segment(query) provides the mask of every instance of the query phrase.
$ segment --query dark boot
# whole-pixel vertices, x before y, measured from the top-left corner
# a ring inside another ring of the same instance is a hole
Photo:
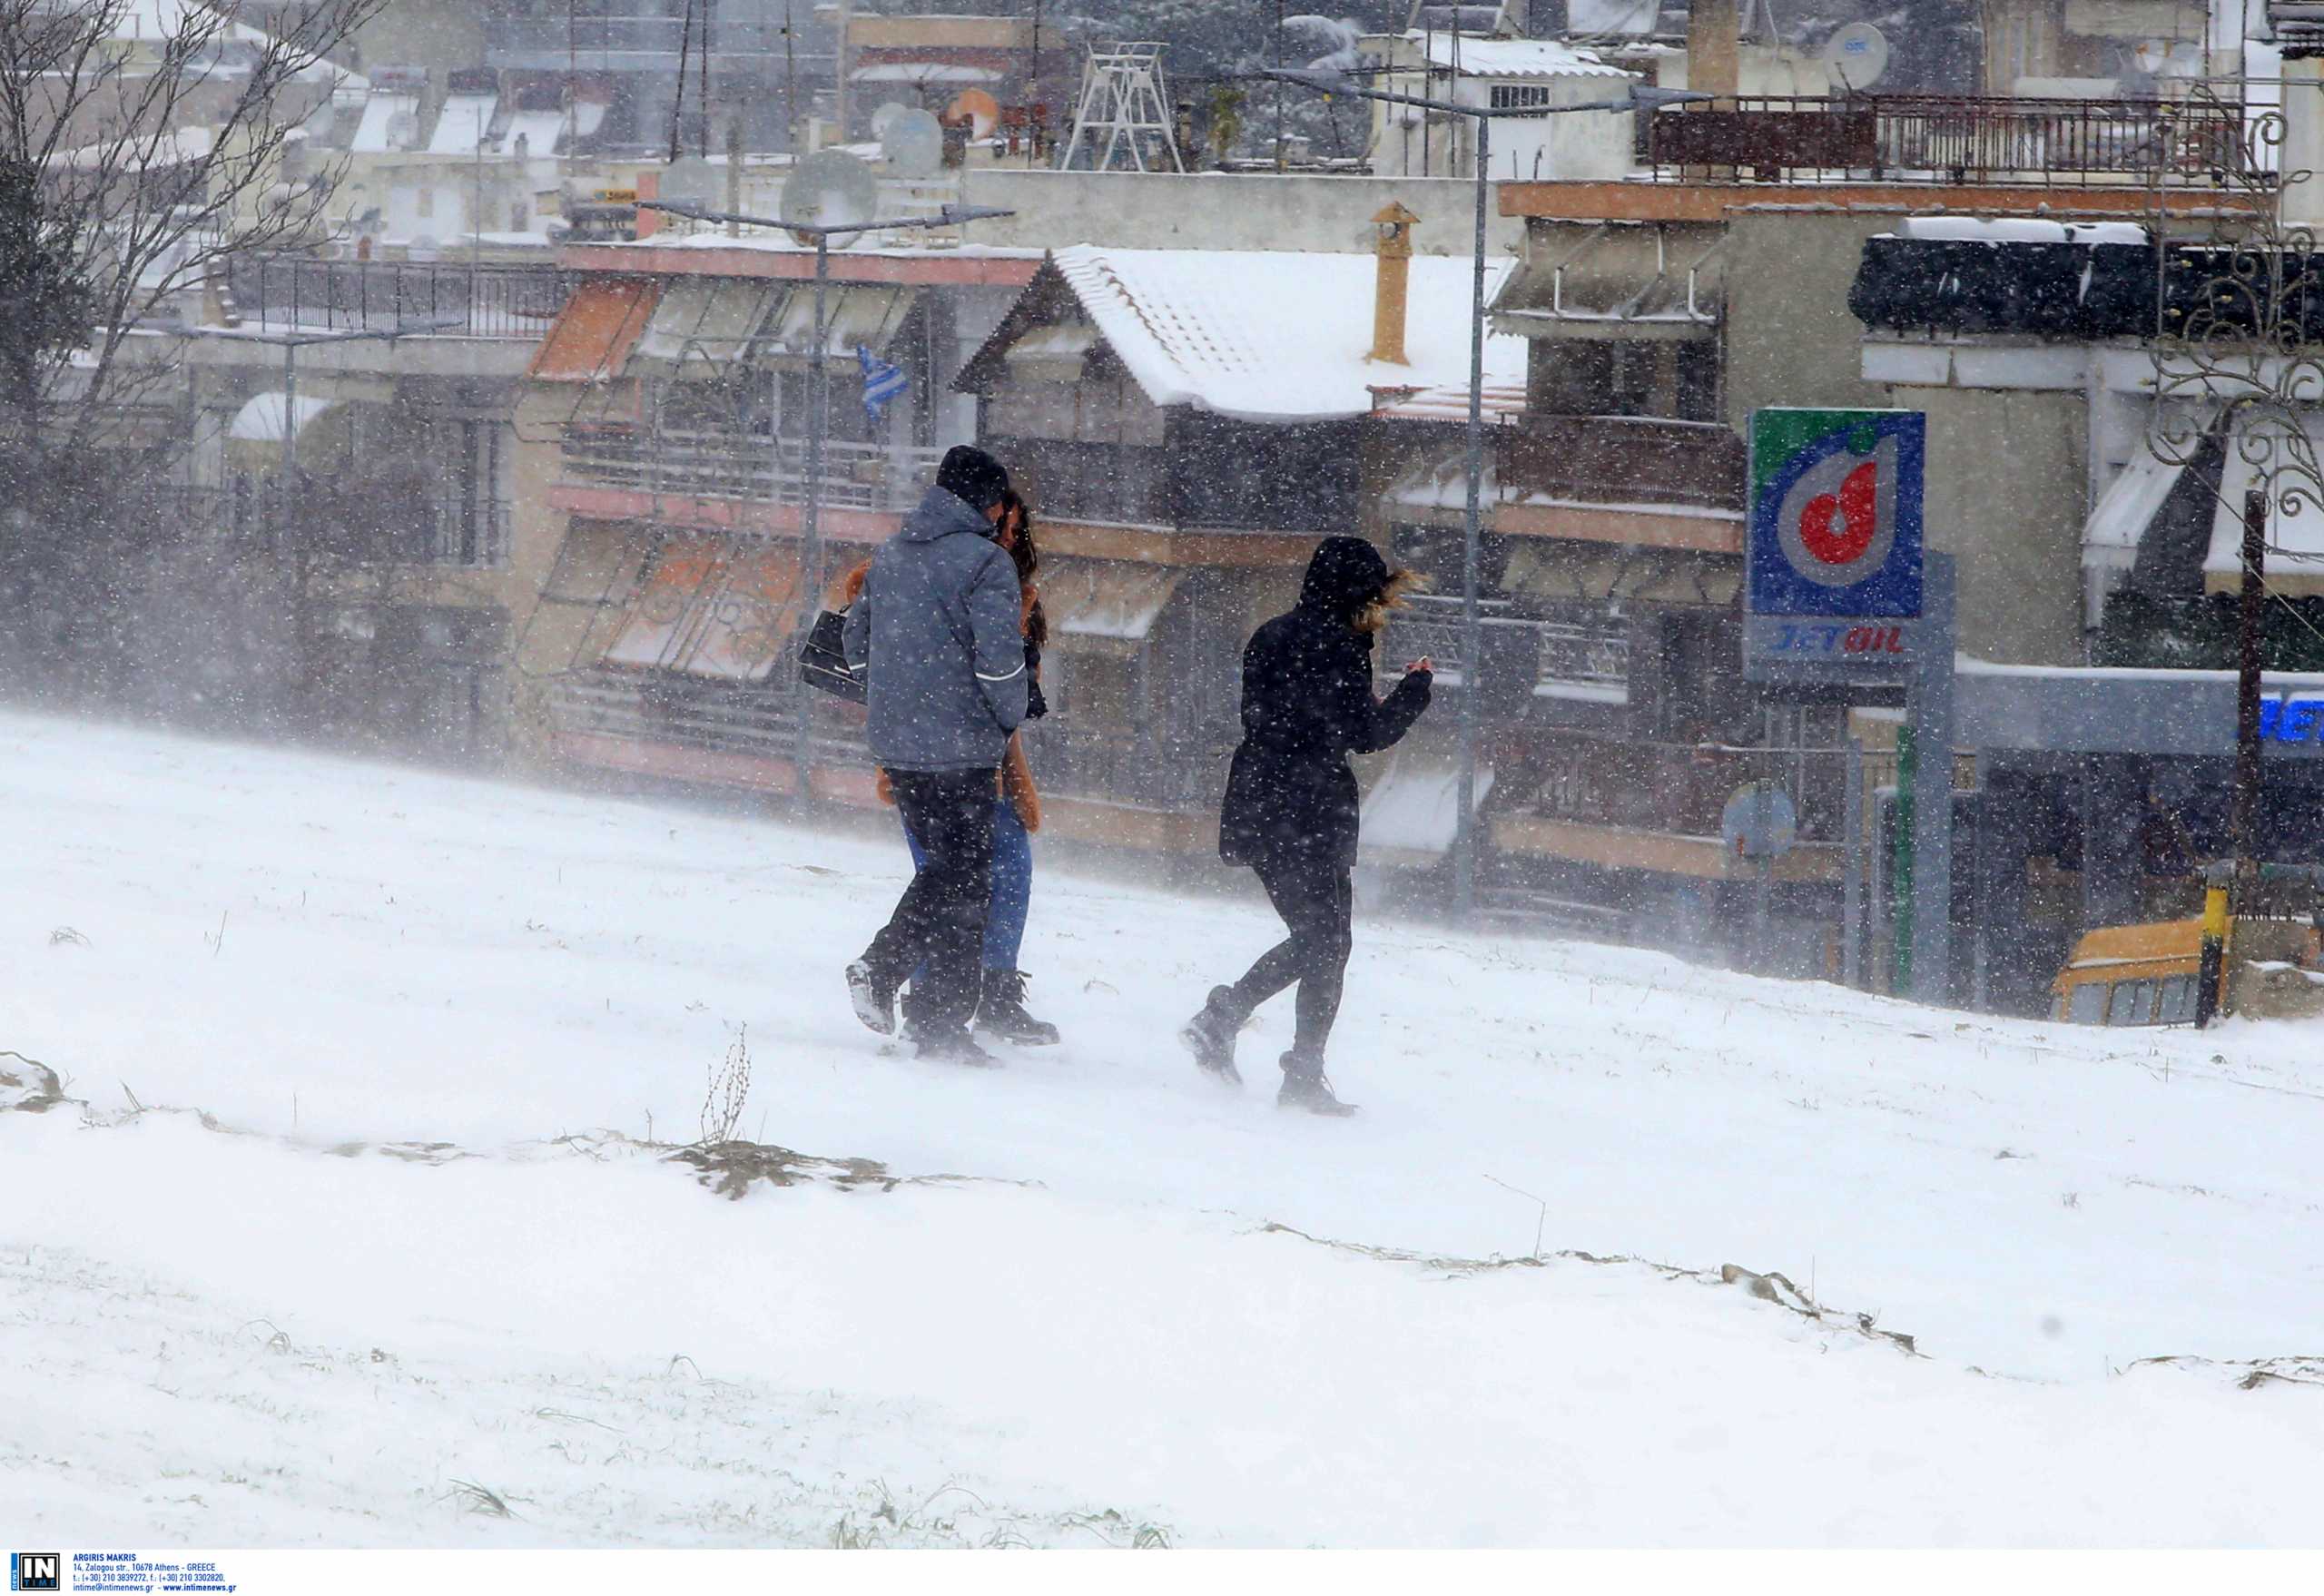
[[[1179,1029],[1178,1037],[1201,1069],[1226,1082],[1239,1085],[1242,1079],[1234,1059],[1236,1039],[1242,1022],[1232,1014],[1233,990],[1223,986],[1214,988],[1204,1009]]]
[[[865,1027],[881,1035],[893,1035],[896,1031],[895,1007],[898,983],[884,980],[868,959],[860,959],[848,966],[845,974],[853,1010]]]
[[[979,1046],[968,1031],[919,1035],[909,1038],[915,1043],[918,1057],[922,1059],[970,1067],[998,1068],[1000,1061]]]
[[[1055,1045],[1062,1039],[1058,1027],[1031,1016],[1025,1007],[1026,976],[1020,971],[987,969],[983,973],[982,997],[974,1025],[1009,1043],[1025,1046]]]
[[[1285,1076],[1277,1098],[1278,1108],[1301,1108],[1325,1117],[1350,1117],[1357,1112],[1355,1106],[1338,1100],[1322,1072],[1319,1060],[1304,1059],[1287,1053],[1282,1061]]]

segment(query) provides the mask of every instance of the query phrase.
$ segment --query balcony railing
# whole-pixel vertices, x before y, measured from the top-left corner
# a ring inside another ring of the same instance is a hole
[[[509,556],[511,508],[507,502],[448,495],[375,494],[359,484],[330,491],[312,524],[318,551],[325,557],[359,567],[418,566],[487,569],[506,566]]]
[[[444,318],[450,325],[430,330],[437,336],[538,340],[563,308],[573,280],[552,267],[433,262],[325,261],[292,256],[234,256],[227,265],[227,286],[236,312],[247,321],[320,330],[383,331]]]
[[[1538,415],[1527,418],[1526,426],[1496,430],[1496,473],[1504,498],[1539,494],[1554,500],[1588,504],[1673,506],[1739,512],[1744,507],[1748,452],[1740,438],[1724,424],[1623,416]]]
[[[1630,648],[1625,626],[1610,617],[1601,624],[1529,617],[1512,600],[1486,599],[1480,606],[1488,691],[1493,688],[1492,677],[1514,672],[1517,679],[1498,684],[1512,706],[1538,695],[1616,704],[1627,702]],[[1393,665],[1425,655],[1433,660],[1441,681],[1449,685],[1466,685],[1463,605],[1458,596],[1433,595],[1408,599],[1406,607],[1392,615],[1383,658]]]
[[[793,763],[799,753],[795,718],[803,701],[814,716],[811,761],[819,765],[870,767],[862,710],[803,690],[783,675],[767,685],[746,685],[688,678],[674,673],[598,669],[565,675],[551,685],[547,702],[552,724],[557,731],[774,762]]]
[[[454,494],[407,494],[371,483],[309,478],[289,491],[274,478],[222,486],[156,485],[138,490],[135,512],[179,530],[186,539],[231,540],[251,551],[283,557],[301,549],[323,561],[360,567],[401,566],[485,569],[506,566],[510,551],[511,506],[506,501],[471,498]]]
[[[737,56],[783,56],[784,14],[778,10],[769,16],[711,17],[705,36],[704,24],[678,15],[568,15],[527,18],[487,18],[483,25],[487,56],[545,57],[561,66],[576,55],[584,71],[598,65],[598,56],[666,56],[675,66],[683,43],[691,50],[706,48],[714,64]],[[800,62],[828,60],[829,43],[802,36],[795,47]]]
[[[568,430],[563,447],[566,480],[578,485],[623,487],[650,493],[685,494],[793,506],[804,505],[807,481],[807,439],[788,435],[777,438],[727,433],[644,432],[625,429]],[[825,446],[821,504],[827,507],[881,511],[904,511],[919,502],[943,452],[937,448],[832,441]]]
[[[1709,170],[1731,169],[1761,181],[1853,175],[1882,180],[2083,186],[2094,183],[2222,184],[2266,177],[2260,153],[2247,148],[2242,111],[2238,105],[2154,100],[2087,100],[1918,95],[1839,97],[1746,96],[1661,110],[1649,120],[1649,160],[1659,176],[1685,178]]]
[[[1175,756],[1162,740],[1136,729],[1078,726],[1036,721],[1029,728],[1025,745],[1039,785],[1045,793],[1162,811],[1179,811],[1216,803],[1226,775],[1225,762],[1207,760],[1187,751]]]
[[[1847,751],[1831,747],[1750,748],[1640,742],[1573,731],[1535,733],[1526,740],[1535,790],[1515,808],[1547,818],[1691,836],[1718,836],[1723,808],[1738,786],[1769,779],[1782,784],[1798,811],[1798,839],[1814,843],[1844,841]],[[1892,783],[1896,777],[1894,754],[1866,754],[1866,790]]]

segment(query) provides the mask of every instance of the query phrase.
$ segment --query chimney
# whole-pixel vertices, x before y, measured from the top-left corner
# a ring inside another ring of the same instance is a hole
[[[1413,251],[1411,229],[1421,218],[1398,202],[1393,201],[1372,219],[1375,229],[1376,267],[1374,332],[1369,360],[1389,363],[1409,364],[1404,346],[1408,295],[1409,264]]]
[[[1693,0],[1689,6],[1687,44],[1688,89],[1731,97],[1739,92],[1739,44],[1742,21],[1736,0]]]

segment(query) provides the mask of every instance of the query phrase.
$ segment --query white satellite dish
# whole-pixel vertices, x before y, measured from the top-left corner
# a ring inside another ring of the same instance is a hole
[[[682,204],[704,210],[719,209],[723,186],[721,173],[707,159],[698,156],[684,156],[669,163],[661,172],[657,198],[664,202]]]
[[[391,150],[402,151],[413,149],[419,142],[419,121],[415,113],[399,110],[392,113],[388,120],[385,133],[387,145]]]
[[[875,176],[869,164],[842,151],[829,148],[811,154],[799,163],[783,186],[778,210],[783,222],[794,226],[871,228],[877,214],[878,188]],[[862,235],[859,230],[831,234],[832,246],[844,248]],[[815,242],[814,234],[793,234],[805,243]]]
[[[881,138],[881,153],[896,175],[912,180],[934,176],[941,168],[943,151],[943,128],[934,114],[923,109],[907,109],[893,120]]]
[[[883,103],[873,112],[870,120],[870,127],[874,138],[884,142],[890,128],[897,118],[904,114],[909,108],[903,102],[889,101]]]
[[[1852,22],[1837,29],[1828,39],[1823,54],[1825,61],[1848,92],[1866,91],[1879,82],[1890,64],[1891,48],[1884,34],[1870,23]]]

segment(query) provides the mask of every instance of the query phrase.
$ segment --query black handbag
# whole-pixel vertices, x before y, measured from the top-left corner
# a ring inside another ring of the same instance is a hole
[[[865,703],[866,690],[863,675],[850,670],[844,655],[843,638],[846,612],[824,610],[818,615],[802,651],[800,662],[801,679],[809,685],[857,704]]]

